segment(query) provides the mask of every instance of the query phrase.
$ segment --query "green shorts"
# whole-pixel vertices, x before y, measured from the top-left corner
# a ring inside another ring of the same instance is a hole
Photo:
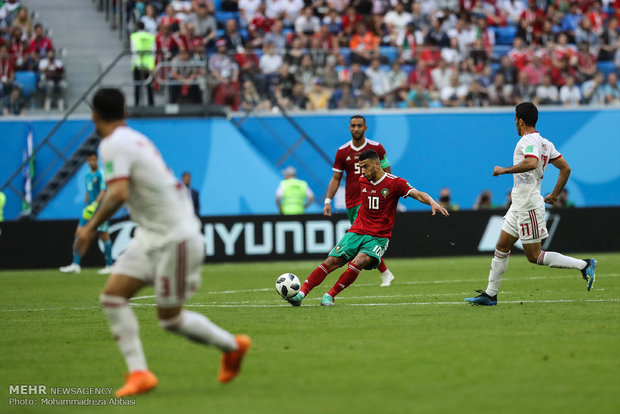
[[[349,221],[350,221],[351,225],[353,225],[356,218],[358,214],[361,204],[359,204],[355,206],[348,209],[347,208],[347,213]]]
[[[347,232],[333,249],[330,251],[329,256],[345,258],[347,262],[353,259],[360,252],[364,253],[374,259],[366,269],[373,269],[377,267],[389,244],[389,239],[360,234],[349,232]]]

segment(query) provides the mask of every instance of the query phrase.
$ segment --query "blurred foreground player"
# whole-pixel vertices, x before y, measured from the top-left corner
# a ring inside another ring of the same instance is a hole
[[[359,180],[362,174],[359,161],[359,157],[362,152],[371,149],[378,153],[382,169],[391,174],[391,168],[384,147],[378,142],[366,138],[365,134],[368,128],[364,117],[360,115],[355,115],[350,118],[349,128],[352,139],[337,150],[333,168],[333,176],[329,184],[324,204],[323,215],[332,216],[331,202],[339,187],[343,172],[346,172],[346,178],[345,193],[347,213],[349,220],[353,226],[360,208],[361,198]],[[377,267],[381,274],[381,286],[389,286],[395,278],[381,257]]]
[[[577,259],[554,252],[542,251],[540,241],[548,237],[545,220],[545,202],[552,205],[556,202],[569,177],[571,170],[567,162],[556,149],[553,143],[542,137],[535,128],[538,118],[538,110],[532,102],[523,102],[516,106],[515,120],[517,131],[521,138],[516,146],[513,157],[513,166],[505,168],[494,166],[493,177],[505,174],[514,174],[514,183],[511,196],[512,203],[505,217],[492,262],[486,291],[479,290],[480,295],[465,300],[477,305],[493,306],[497,304],[497,294],[502,277],[507,268],[511,248],[520,238],[527,258],[531,263],[557,268],[566,268],[579,270],[587,283],[587,288],[589,292],[595,280],[595,269],[598,262],[594,259]],[[553,191],[543,199],[541,192],[541,183],[548,162],[560,170],[557,182]]]
[[[293,306],[299,306],[306,295],[323,281],[328,274],[348,262],[348,268],[340,277],[331,290],[323,295],[321,302],[322,307],[334,305],[334,297],[347,287],[353,283],[362,269],[373,269],[378,265],[389,244],[399,199],[408,196],[414,198],[423,203],[431,206],[433,216],[438,211],[445,216],[449,215],[446,209],[437,204],[429,195],[414,188],[405,180],[385,172],[382,167],[379,154],[373,150],[366,150],[359,157],[359,165],[362,176],[358,179],[361,190],[361,203],[358,215],[353,225],[333,249],[326,260],[312,272],[303,284],[299,293],[288,300]]]
[[[85,199],[85,206],[79,221],[78,227],[83,227],[93,216],[106,192],[106,185],[103,174],[99,167],[98,160],[98,156],[96,152],[91,152],[87,154],[87,162],[90,168],[90,172],[85,177],[86,190]],[[113,263],[112,254],[112,245],[108,231],[109,227],[107,219],[97,228],[97,232],[104,245],[104,253],[106,266],[98,271],[99,274],[109,274]],[[73,260],[71,264],[58,268],[62,273],[81,273],[80,261],[83,253],[74,248],[73,253]]]
[[[250,339],[245,335],[234,336],[214,324],[202,314],[183,309],[183,304],[197,289],[200,283],[200,273],[204,255],[204,245],[191,202],[183,185],[175,179],[152,142],[142,134],[126,126],[125,119],[126,113],[124,96],[118,89],[100,89],[93,98],[93,118],[98,134],[103,137],[100,147],[100,154],[105,167],[108,184],[108,192],[92,220],[76,231],[76,246],[82,250],[86,249],[98,226],[110,217],[126,202],[131,214],[131,219],[137,223],[135,237],[118,259],[100,297],[112,332],[126,361],[130,373],[125,385],[115,392],[117,398],[149,391],[157,385],[158,379],[148,370],[138,331],[138,322],[128,302],[144,285],[154,284],[159,322],[162,328],[202,344],[215,346],[223,352],[221,367],[218,376],[220,383],[228,382],[238,374],[243,356],[250,346]]]

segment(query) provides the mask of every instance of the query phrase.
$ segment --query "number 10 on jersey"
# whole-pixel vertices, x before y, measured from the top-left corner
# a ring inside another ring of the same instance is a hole
[[[377,196],[370,196],[369,198],[368,196],[369,208],[370,209],[378,210],[379,208],[379,197]]]

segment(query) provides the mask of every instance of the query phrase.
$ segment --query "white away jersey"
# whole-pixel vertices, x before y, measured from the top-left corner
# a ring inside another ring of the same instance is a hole
[[[199,222],[195,216],[192,205],[186,190],[170,171],[153,143],[142,134],[126,126],[120,126],[111,134],[102,140],[99,150],[108,184],[117,180],[128,179],[130,193],[127,202],[131,217],[138,225],[134,239],[143,246],[157,248],[171,242],[175,242],[199,234]]]
[[[522,137],[517,144],[514,152],[513,161],[513,165],[519,164],[527,157],[533,157],[537,159],[538,163],[536,168],[530,171],[522,173],[514,174],[514,185],[512,191],[512,204],[511,209],[519,211],[526,211],[540,207],[544,207],[544,200],[541,194],[541,184],[545,170],[549,162],[561,157],[561,155],[550,141],[544,138],[537,132],[533,132]]]

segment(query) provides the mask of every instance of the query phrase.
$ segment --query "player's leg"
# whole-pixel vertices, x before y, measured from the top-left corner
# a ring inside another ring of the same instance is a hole
[[[154,273],[151,258],[134,242],[132,242],[120,257],[102,292],[100,299],[109,324],[110,330],[113,335],[126,362],[130,374],[126,381],[125,385],[116,391],[115,396],[121,397],[147,391],[157,386],[157,379],[148,369],[141,341],[139,337],[139,325],[134,313],[129,305],[129,300],[141,288],[148,283],[150,274]]]
[[[291,298],[286,300],[293,306],[300,306],[304,298],[308,295],[310,291],[323,282],[327,275],[347,262],[347,258],[340,255],[345,253],[342,248],[337,253],[336,257],[331,255],[335,248],[334,248],[326,260],[313,271],[304,282],[299,292]]]
[[[73,243],[73,258],[72,263],[66,266],[59,267],[59,271],[66,273],[81,273],[81,268],[80,264],[81,260],[81,255],[79,251],[75,247]],[[80,217],[78,228],[82,227],[89,221],[82,217]]]
[[[242,358],[250,346],[250,338],[246,335],[233,335],[212,322],[205,316],[199,313],[183,309],[182,304],[195,293],[200,284],[202,263],[204,258],[204,243],[200,236],[178,243],[174,243],[161,249],[161,256],[158,260],[156,275],[163,275],[155,277],[155,290],[157,301],[160,326],[168,331],[185,337],[200,344],[214,346],[223,352],[222,363],[218,378],[223,383],[230,381],[238,374]]]

